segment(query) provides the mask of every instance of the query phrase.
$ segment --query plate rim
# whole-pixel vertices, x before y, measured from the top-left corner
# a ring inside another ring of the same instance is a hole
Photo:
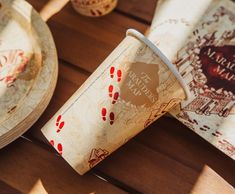
[[[0,136],[0,149],[15,140],[25,132],[37,121],[48,105],[51,99],[54,92],[58,76],[58,58],[55,44],[51,33],[46,23],[42,20],[40,16],[33,7],[29,3],[24,0],[0,0],[0,3],[4,4],[8,4],[14,8],[18,13],[25,13],[23,17],[26,17],[28,13],[26,12],[30,12],[30,18],[26,18],[31,22],[33,28],[37,35],[38,42],[40,42],[42,57],[42,62],[40,71],[36,77],[32,87],[23,104],[26,104],[26,106],[22,106],[14,112],[12,114],[7,120],[0,124],[0,130],[2,126],[7,131]],[[46,84],[42,82],[42,76],[49,75],[51,75],[49,80],[47,76]],[[29,104],[27,107],[27,100],[31,100],[32,105],[32,109],[28,113]],[[42,92],[38,99],[38,89]],[[17,10],[21,8],[23,10]]]

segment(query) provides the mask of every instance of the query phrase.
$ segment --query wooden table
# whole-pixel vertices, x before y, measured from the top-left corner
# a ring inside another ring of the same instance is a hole
[[[149,26],[155,6],[155,0],[146,0],[143,6],[140,0],[119,0],[119,4],[115,11],[109,15],[98,19],[89,18],[78,15],[69,4],[58,14],[49,20],[48,24],[52,32],[57,46],[59,58],[59,77],[57,87],[51,103],[45,112],[35,125],[22,137],[0,151],[0,193],[35,193],[39,194],[46,193],[54,194],[93,193],[105,194],[126,193],[158,193],[163,194],[206,193],[235,193],[230,184],[235,187],[235,162],[226,156],[176,120],[164,117],[153,124],[147,129],[109,157],[91,171],[83,176],[78,175],[48,144],[41,134],[40,129],[87,78],[125,36],[125,30],[132,27],[144,33]],[[28,0],[39,11],[46,0]]]

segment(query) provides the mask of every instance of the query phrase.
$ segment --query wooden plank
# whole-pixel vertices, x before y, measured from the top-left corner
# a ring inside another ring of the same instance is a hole
[[[162,183],[161,179],[165,176],[164,182],[165,186],[157,190],[160,192],[166,192],[168,189],[170,193],[177,188],[179,183],[180,184],[191,179],[187,176],[195,177],[195,172],[187,167],[185,167],[177,162],[168,158],[161,154],[155,152],[138,144],[134,143],[136,145],[136,149],[133,149],[133,146],[124,146],[128,152],[121,152],[121,154],[115,153],[112,155],[121,157],[116,161],[107,162],[110,160],[105,161],[104,165],[102,164],[106,168],[97,168],[108,174],[108,176],[114,177],[116,179],[123,182],[132,187],[137,189],[144,193],[152,193],[155,189],[154,185],[157,184],[159,187]],[[32,137],[41,140],[45,140],[41,133],[40,129],[59,108],[72,94],[84,81],[88,75],[72,68],[64,63],[60,63],[59,79],[55,93],[53,98],[49,106],[46,111],[39,120],[26,135],[30,138]],[[178,185],[173,185],[170,183],[176,179],[179,174],[184,174],[183,179],[176,184]],[[188,191],[191,187],[192,183],[186,183],[187,186],[181,187],[178,191]],[[133,173],[127,170],[132,165],[132,170],[138,172],[135,176],[129,176]],[[135,165],[128,163],[124,163],[121,158],[129,158],[130,162],[135,163]],[[142,177],[146,180],[146,185],[142,186],[140,177]],[[143,156],[136,154],[135,151],[137,149],[142,151]],[[173,172],[173,168],[177,168],[178,175],[176,176]],[[142,169],[142,162],[146,165],[146,169]],[[171,168],[170,172],[166,164],[170,164]],[[173,186],[170,189],[166,186],[168,184]],[[157,173],[150,174],[150,172],[159,172]],[[119,164],[124,164],[123,166],[119,166]],[[142,160],[138,158],[142,156]],[[120,176],[119,172],[123,172]],[[150,169],[156,169],[153,171]],[[137,163],[134,161],[139,161]],[[157,181],[154,180],[157,178]],[[115,169],[119,169],[118,171]]]
[[[0,151],[0,181],[5,183],[8,187],[5,186],[6,193],[9,194],[18,191],[23,193],[34,194],[54,193],[58,194],[71,193],[126,193],[121,190],[102,180],[89,173],[83,176],[78,175],[62,158],[51,153],[25,140],[20,139]],[[3,184],[0,184],[0,188],[1,188]]]
[[[125,36],[126,30],[129,28],[134,28],[144,33],[148,26],[137,21],[122,15],[115,12],[103,17],[99,18],[90,18],[82,16],[76,13],[73,9],[69,3],[62,11],[50,19],[48,23],[54,37],[58,51],[59,57],[60,58],[68,62],[77,66],[81,67],[86,70],[92,72],[96,69],[111,52],[121,41]],[[47,0],[27,0],[38,10],[40,10]]]
[[[161,124],[159,129],[154,125],[144,132],[120,150],[116,152],[97,168],[108,175],[122,181],[131,186],[144,193],[188,193],[192,190],[201,171],[205,163],[208,162],[228,181],[233,185],[234,175],[227,169],[231,168],[234,169],[234,164],[218,151],[213,148],[187,129],[180,133],[182,125],[178,126],[176,132],[174,128]],[[127,25],[133,24],[142,28],[143,32],[146,26],[125,17],[117,13],[113,13],[106,17],[98,19],[93,19],[77,16],[70,6],[68,6],[48,23],[51,28],[55,37],[56,43],[59,49],[59,55],[62,59],[81,67],[90,72],[94,70],[117,44],[121,40]],[[38,122],[28,134],[32,135],[33,137],[40,138],[40,129],[44,124],[79,86],[86,78],[90,74],[85,71],[81,73],[76,70],[75,71],[66,65],[61,65],[60,77],[55,95],[48,109]],[[39,6],[42,5],[41,1],[29,0]],[[154,132],[148,133],[149,129]],[[149,136],[152,137],[148,143]],[[124,20],[115,20],[125,18]],[[96,53],[95,57],[92,53]],[[200,145],[203,141],[205,143]],[[182,139],[178,138],[182,136]]]
[[[192,191],[191,190],[191,194],[196,194],[201,193],[199,194],[217,193],[230,194],[234,194],[235,192],[234,188],[230,185],[217,174],[210,168],[207,166],[205,166],[197,181]]]
[[[25,135],[26,137],[31,138],[29,139],[35,138],[46,143],[48,143],[47,141],[42,134],[40,130],[46,123],[59,109],[72,95],[84,82],[88,77],[90,75],[83,71],[78,71],[77,67],[70,66],[66,63],[60,62],[59,67],[59,76],[56,88],[52,99],[49,105],[46,110],[39,119],[31,128]]]
[[[175,191],[177,193],[185,193],[191,190],[204,165],[208,164],[221,174],[224,179],[234,185],[234,175],[230,169],[235,169],[234,164],[231,160],[195,134],[183,126],[177,121],[172,119],[162,118],[139,135],[127,145],[113,154],[110,158],[106,160],[97,168],[108,175],[144,193],[150,193],[155,191],[156,185],[160,188],[156,191],[168,193]],[[89,74],[79,71],[71,66],[66,65],[66,63],[60,63],[59,79],[54,96],[47,110],[27,134],[27,135],[41,140],[44,139],[40,131],[40,129],[60,107],[85,80]],[[145,184],[140,184],[144,178]]]
[[[23,193],[14,188],[4,182],[0,180],[0,188],[1,194],[21,194]]]
[[[194,194],[199,193],[234,193],[235,191],[224,179],[207,167],[203,166],[200,170],[196,170],[176,161],[175,159],[168,157],[164,154],[146,147],[144,145],[132,140],[104,161],[97,167],[100,171],[104,172],[110,176],[123,181],[127,184],[135,188],[142,193],[161,193],[168,194],[175,193],[173,194],[192,193]],[[234,172],[232,169],[231,174]]]
[[[147,24],[151,24],[151,23],[156,5],[158,1],[159,0],[147,0],[143,1],[139,0],[119,0],[118,5],[116,9],[119,13],[122,13],[134,18],[139,21],[143,22]]]
[[[169,118],[161,118],[153,124],[147,129],[142,133],[135,138],[139,142],[152,149],[163,153],[187,166],[191,167],[199,172],[204,166],[206,164],[208,165],[218,173],[227,181],[232,185],[235,186],[235,175],[231,172],[235,172],[235,162],[230,158],[225,155],[220,151],[204,140],[192,131],[176,120]]]
[[[143,193],[149,194],[153,193],[176,194],[189,193],[197,179],[198,175],[198,172],[168,157],[161,153],[154,150],[150,149],[143,145],[133,140],[132,140],[110,156],[96,167],[96,168],[114,178],[121,180],[130,186]]]

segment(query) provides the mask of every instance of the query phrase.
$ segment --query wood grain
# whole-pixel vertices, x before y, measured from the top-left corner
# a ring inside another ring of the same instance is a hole
[[[1,180],[0,181],[0,188],[1,194],[21,194],[23,193],[18,190],[14,188],[8,184],[7,184]]]
[[[191,192],[191,194],[196,194],[201,193],[199,194],[217,193],[230,194],[234,194],[235,192],[234,188],[233,188],[217,174],[210,168],[207,166],[205,166],[202,171],[198,179]]]
[[[189,193],[193,185],[197,178],[197,172],[190,168],[185,166],[174,160],[154,150],[150,149],[145,146],[134,141],[131,141],[117,151],[99,165],[97,168],[110,176],[123,181],[127,184],[133,187],[139,191],[143,193],[162,193],[166,194],[175,193]]]
[[[221,193],[221,188],[227,189],[229,186],[223,179],[235,187],[234,176],[235,167],[233,161],[175,120],[168,120],[164,118],[155,123],[112,155],[99,165],[96,169],[108,176],[124,183],[143,193],[183,193],[198,192],[203,191],[210,188],[210,181],[215,180],[215,173],[211,173],[212,170],[204,172],[204,167],[208,164],[213,170],[217,172],[215,184],[211,191]],[[117,10],[121,10],[99,19],[92,19],[80,16],[75,13],[69,5],[49,21],[49,25],[55,38],[60,58],[70,63],[60,62],[60,68],[58,84],[52,100],[49,106],[44,114],[26,135],[31,139],[44,140],[41,134],[40,129],[86,79],[90,74],[104,59],[121,40],[124,37],[126,28],[133,26],[143,32],[148,26],[126,14],[123,14],[131,11],[134,16],[140,17],[144,20],[149,20],[150,16],[144,16],[132,10],[145,9],[145,7],[132,8],[128,2],[138,2],[135,0],[121,0]],[[30,0],[36,7],[39,10],[45,0],[42,1]],[[65,161],[55,159],[55,163],[59,162],[62,168],[67,165]],[[202,173],[205,172],[207,179],[200,179]],[[203,188],[198,187],[198,179]],[[146,4],[152,5],[150,0]],[[139,2],[133,6],[140,6]],[[128,6],[124,7],[126,1]],[[72,177],[74,172],[71,171]]]
[[[84,176],[80,176],[60,157],[37,146],[32,143],[25,140],[20,139],[15,142],[6,148],[2,149],[0,152],[0,189],[4,187],[7,194],[20,192],[24,193],[35,194],[33,193],[41,194],[48,193],[52,194],[77,193],[115,193],[119,194],[124,192],[108,183],[99,179],[93,175],[89,174],[89,173]],[[1,182],[5,182],[4,186]]]
[[[74,11],[69,3],[62,11],[50,19],[48,23],[54,37],[60,59],[62,59],[72,64],[80,67],[92,73],[103,61],[111,52],[121,41],[125,36],[126,30],[129,28],[134,28],[144,33],[148,26],[132,19],[114,12],[106,16],[99,18],[94,18],[96,19],[85,17],[80,15]],[[44,0],[36,1],[38,0],[28,0],[38,11],[42,8],[46,1]]]
[[[113,154],[96,168],[109,176],[123,182],[141,192],[146,193],[154,193],[155,191],[167,193],[189,193],[194,186],[205,164],[208,164],[226,180],[234,186],[234,177],[233,172],[235,168],[233,161],[208,143],[179,123],[177,120],[162,118],[156,122],[126,145]],[[90,75],[85,72],[79,71],[74,67],[62,62],[60,64],[59,81],[53,98],[48,108],[39,120],[27,134],[28,138],[46,141],[39,130],[46,122],[85,80]],[[145,184],[140,183],[144,180]]]
[[[151,23],[156,5],[158,1],[159,0],[147,0],[143,1],[139,0],[127,0],[129,1],[123,0],[119,0],[118,6],[117,6],[116,10],[119,12],[135,19],[138,21],[143,22],[149,24]]]
[[[226,179],[230,184],[234,185],[234,177],[233,173],[235,169],[233,161],[208,144],[208,143],[200,145],[201,139],[194,134],[194,141],[187,140],[187,130],[178,135],[183,135],[184,140],[180,143],[188,144],[189,146],[187,151],[184,150],[187,148],[177,148],[178,143],[176,137],[178,137],[174,133],[170,134],[171,130],[162,127],[160,128],[154,127],[154,130],[159,132],[162,136],[156,137],[153,132],[148,134],[155,137],[155,144],[159,146],[158,149],[146,146],[138,141],[140,135],[131,141],[100,164],[97,168],[102,171],[109,174],[110,176],[122,181],[131,186],[144,193],[190,193],[196,184],[198,177],[200,177],[204,167],[208,164],[214,170],[221,175],[222,175],[221,180]],[[164,139],[170,138],[171,144],[167,145],[158,140],[163,138]],[[209,179],[213,179],[210,173],[204,172]],[[164,150],[166,145],[172,152],[167,152]],[[140,134],[143,135],[148,132],[148,128]],[[190,152],[194,157],[188,157],[187,152]],[[203,189],[209,189],[207,184],[205,184]],[[217,188],[216,183],[214,193],[221,193],[219,192],[215,192]],[[173,128],[177,131],[180,131],[180,128]],[[192,149],[192,144],[195,144],[195,149]],[[169,135],[164,134],[165,130]],[[178,153],[175,157],[174,153]],[[144,184],[140,184],[144,180]],[[200,163],[195,163],[200,160]],[[146,142],[149,140],[147,137]],[[227,182],[224,187],[228,184]]]
[[[149,148],[163,153],[171,158],[178,161],[183,164],[200,172],[205,165],[208,165],[232,185],[235,185],[234,174],[230,171],[235,172],[235,162],[230,158],[217,149],[192,131],[176,120],[171,118],[163,118],[163,117],[153,124],[147,129],[142,133],[135,138],[139,142],[143,144]]]

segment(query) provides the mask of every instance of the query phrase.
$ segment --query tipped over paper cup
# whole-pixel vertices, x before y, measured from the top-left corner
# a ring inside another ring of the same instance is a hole
[[[152,43],[141,34],[134,30],[128,30],[127,36],[119,45],[66,103],[44,127],[41,131],[62,156],[79,174],[83,174],[93,167],[110,154],[157,119],[183,100],[184,100],[189,93],[180,76],[173,66]]]

